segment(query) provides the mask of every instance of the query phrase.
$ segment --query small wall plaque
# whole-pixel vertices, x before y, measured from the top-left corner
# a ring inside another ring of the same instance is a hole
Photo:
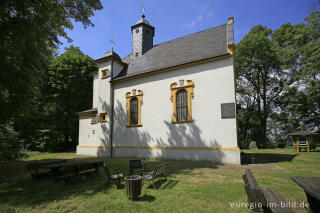
[[[179,85],[182,86],[184,85],[184,80],[179,80]]]
[[[229,118],[235,118],[235,103],[233,102],[231,103],[225,103],[221,104],[221,117],[222,119]]]

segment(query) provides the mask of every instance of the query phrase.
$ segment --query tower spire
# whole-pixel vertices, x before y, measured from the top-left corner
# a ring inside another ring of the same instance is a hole
[[[113,44],[112,45],[111,51],[113,52],[114,47],[114,43],[115,43],[113,39],[109,41]]]
[[[132,58],[136,58],[142,55],[152,48],[153,46],[154,28],[145,18],[145,8],[143,4],[141,5],[142,13],[142,18],[137,21],[135,25],[131,26],[132,38]]]
[[[145,10],[144,5],[142,3],[142,17],[144,20],[145,16],[144,12]]]

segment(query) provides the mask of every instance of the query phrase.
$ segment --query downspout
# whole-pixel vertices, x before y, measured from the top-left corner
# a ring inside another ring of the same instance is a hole
[[[110,79],[110,122],[109,131],[110,149],[110,156],[112,159],[113,155],[113,122],[114,104],[114,96],[113,79],[113,66],[114,60],[113,58],[111,62]]]

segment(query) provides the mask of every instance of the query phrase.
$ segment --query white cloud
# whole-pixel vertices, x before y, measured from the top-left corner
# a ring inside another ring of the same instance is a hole
[[[214,13],[215,12],[211,11],[207,14],[207,17],[210,17],[214,15]]]
[[[201,10],[202,12],[195,18],[190,22],[185,24],[185,26],[187,29],[191,29],[195,27],[199,22],[214,15],[214,11],[210,10],[209,12],[209,8],[212,8],[208,6],[210,5],[205,5]]]
[[[205,15],[201,14],[199,14],[196,19],[193,20],[189,23],[185,24],[185,25],[188,29],[192,29],[193,28],[201,21],[207,16],[208,17],[212,16],[213,14],[209,16],[210,13],[209,13]]]

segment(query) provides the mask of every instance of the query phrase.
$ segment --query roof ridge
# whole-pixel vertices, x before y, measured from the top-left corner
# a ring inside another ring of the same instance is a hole
[[[203,30],[193,33],[182,36],[171,40],[167,41],[154,45],[154,47],[157,46],[167,43],[180,39],[182,39],[186,37],[193,36],[200,33],[207,31],[209,31],[215,28],[221,27],[225,25],[228,25],[226,24],[222,24],[224,25],[220,25],[216,26]]]
[[[182,36],[168,41],[163,42],[153,45],[153,46],[150,50],[154,48],[155,47],[157,47],[164,44],[169,43],[176,40],[182,39],[186,37],[193,36],[200,33],[207,31],[209,31],[215,28],[221,27],[226,25],[228,24],[224,24],[216,26],[203,30],[193,33]],[[131,51],[130,53],[126,55],[126,56],[122,58],[122,60],[128,57],[133,53]]]

